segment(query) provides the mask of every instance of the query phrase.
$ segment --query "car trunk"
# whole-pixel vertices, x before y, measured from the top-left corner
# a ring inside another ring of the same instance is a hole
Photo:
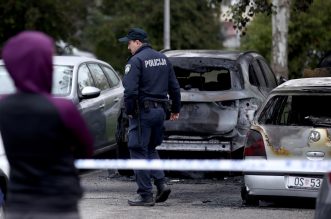
[[[270,103],[274,102],[269,109],[262,113],[260,119],[267,142],[266,152],[268,159],[275,159],[287,157],[293,159],[323,160],[331,158],[331,142],[330,138],[331,130],[331,106],[327,103],[331,101],[331,96],[326,93],[314,93],[311,91],[306,92],[300,91],[301,92],[287,95],[282,94],[274,97]]]
[[[287,157],[290,159],[301,159],[316,160],[331,159],[331,143],[330,138],[331,128],[320,128],[308,126],[285,126],[264,126],[264,131],[267,136],[268,147],[266,147],[266,153],[268,159],[277,159]]]
[[[247,126],[250,124],[243,124],[237,120],[241,118],[239,114],[242,112],[242,107],[240,107],[242,101],[251,98],[248,92],[244,91],[235,91],[227,90],[229,91],[208,92],[182,91],[181,94],[182,98],[180,115],[178,121],[165,121],[165,138],[161,146],[156,147],[159,150],[206,151],[232,151],[232,141],[238,134],[238,125]]]

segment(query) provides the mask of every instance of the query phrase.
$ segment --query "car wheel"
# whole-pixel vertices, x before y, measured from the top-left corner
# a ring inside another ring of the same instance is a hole
[[[249,196],[247,189],[245,188],[247,187],[243,185],[241,188],[241,197],[243,201],[243,204],[249,206],[258,206],[259,204],[259,200],[256,196],[250,195]]]
[[[124,114],[124,110],[121,110],[120,116],[118,117],[118,121],[116,134],[117,148],[116,153],[117,159],[130,159],[130,156],[127,144],[127,137],[128,123],[129,125],[128,119],[125,113]],[[119,169],[118,168],[118,173],[123,176],[130,176],[134,175],[134,174],[133,170]]]
[[[0,219],[5,219],[4,207],[2,205],[0,208]]]
[[[130,159],[129,151],[127,147],[127,144],[123,142],[118,142],[117,145],[118,145],[117,150],[117,159]],[[118,173],[123,176],[130,176],[134,175],[134,174],[133,170],[127,169],[117,169]]]
[[[4,210],[5,200],[5,196],[0,187],[0,219],[4,219],[5,217]]]

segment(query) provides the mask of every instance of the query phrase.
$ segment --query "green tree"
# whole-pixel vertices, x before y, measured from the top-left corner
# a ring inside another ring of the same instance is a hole
[[[315,0],[314,1],[308,9],[308,10],[302,13],[292,13],[290,20],[289,29],[289,66],[292,71],[293,77],[301,77],[303,68],[314,68],[319,61],[320,58],[327,52],[331,50],[331,35],[330,31],[331,27],[331,16],[329,9],[331,6],[331,1]]]
[[[130,54],[127,50],[127,45],[119,43],[117,39],[122,36],[126,35],[129,28],[134,27],[140,27],[146,30],[149,36],[150,42],[155,49],[159,50],[163,49],[163,1],[158,1],[148,0],[144,1],[128,0],[116,1],[114,0],[102,1],[99,9],[91,11],[88,17],[88,22],[81,36],[81,45],[86,47],[89,50],[94,51],[99,58],[107,61],[112,64],[114,68],[121,72]],[[200,48],[209,49],[217,49],[221,48],[220,34],[219,11],[219,3],[212,3],[207,0],[201,0],[197,1],[171,1],[171,45],[172,49],[196,49]]]
[[[288,47],[289,71],[289,78],[297,78],[302,77],[303,68],[314,68],[323,54],[331,50],[331,34],[329,31],[331,27],[330,18],[331,20],[331,14],[327,11],[331,6],[331,1],[315,0],[306,10],[298,12],[297,5],[292,5],[290,14]],[[241,45],[242,49],[248,49],[255,50],[259,52],[270,60],[271,52],[271,17],[264,14],[255,17],[254,19],[248,27],[246,35],[242,37]]]
[[[248,25],[255,15],[259,14],[270,15],[275,11],[275,5],[272,4],[272,0],[237,0],[236,3],[232,4],[227,12],[223,16],[230,20],[234,23],[234,27],[240,32],[244,35]],[[314,0],[291,0],[293,8],[296,12],[303,12],[307,10],[310,6]],[[209,0],[212,2],[226,2],[230,3],[232,0]]]
[[[88,6],[93,5],[87,0],[68,0],[64,1],[60,0],[33,0],[29,1],[21,0],[0,0],[0,48],[7,39],[21,31],[26,30],[37,30],[45,32],[57,40],[61,39],[65,41],[77,42],[78,32],[84,24],[87,13]]]
[[[267,59],[270,64],[271,60],[271,52],[272,46],[271,39],[272,35],[271,16],[269,16],[265,14],[259,14],[254,17],[254,19],[247,29],[247,30],[246,34],[241,37],[241,49],[244,50],[253,50],[257,51],[261,54]]]

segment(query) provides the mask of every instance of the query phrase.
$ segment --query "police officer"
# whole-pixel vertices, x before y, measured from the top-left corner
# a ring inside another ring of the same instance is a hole
[[[156,51],[148,44],[147,33],[143,30],[139,28],[132,28],[125,37],[120,38],[119,41],[128,44],[128,49],[132,55],[129,59],[125,69],[125,74],[123,80],[124,90],[124,101],[126,112],[129,117],[128,147],[132,159],[159,159],[159,155],[155,148],[162,143],[164,130],[163,123],[166,118],[168,101],[168,93],[172,102],[170,110],[170,120],[177,120],[179,116],[180,106],[180,87],[174,73],[173,67],[165,55]],[[163,202],[167,200],[171,191],[170,188],[166,185],[164,171],[160,170],[135,170],[136,182],[138,186],[138,196],[132,200],[128,200],[128,204],[132,206],[154,206],[155,202]],[[157,189],[157,193],[154,201],[152,190],[152,184],[151,179],[154,179],[154,183]]]

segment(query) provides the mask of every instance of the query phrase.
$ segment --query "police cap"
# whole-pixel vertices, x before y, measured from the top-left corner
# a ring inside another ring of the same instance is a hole
[[[131,40],[140,40],[142,42],[147,42],[147,34],[143,29],[137,28],[131,28],[126,36],[123,37],[118,39],[120,43],[121,42],[127,42]]]

